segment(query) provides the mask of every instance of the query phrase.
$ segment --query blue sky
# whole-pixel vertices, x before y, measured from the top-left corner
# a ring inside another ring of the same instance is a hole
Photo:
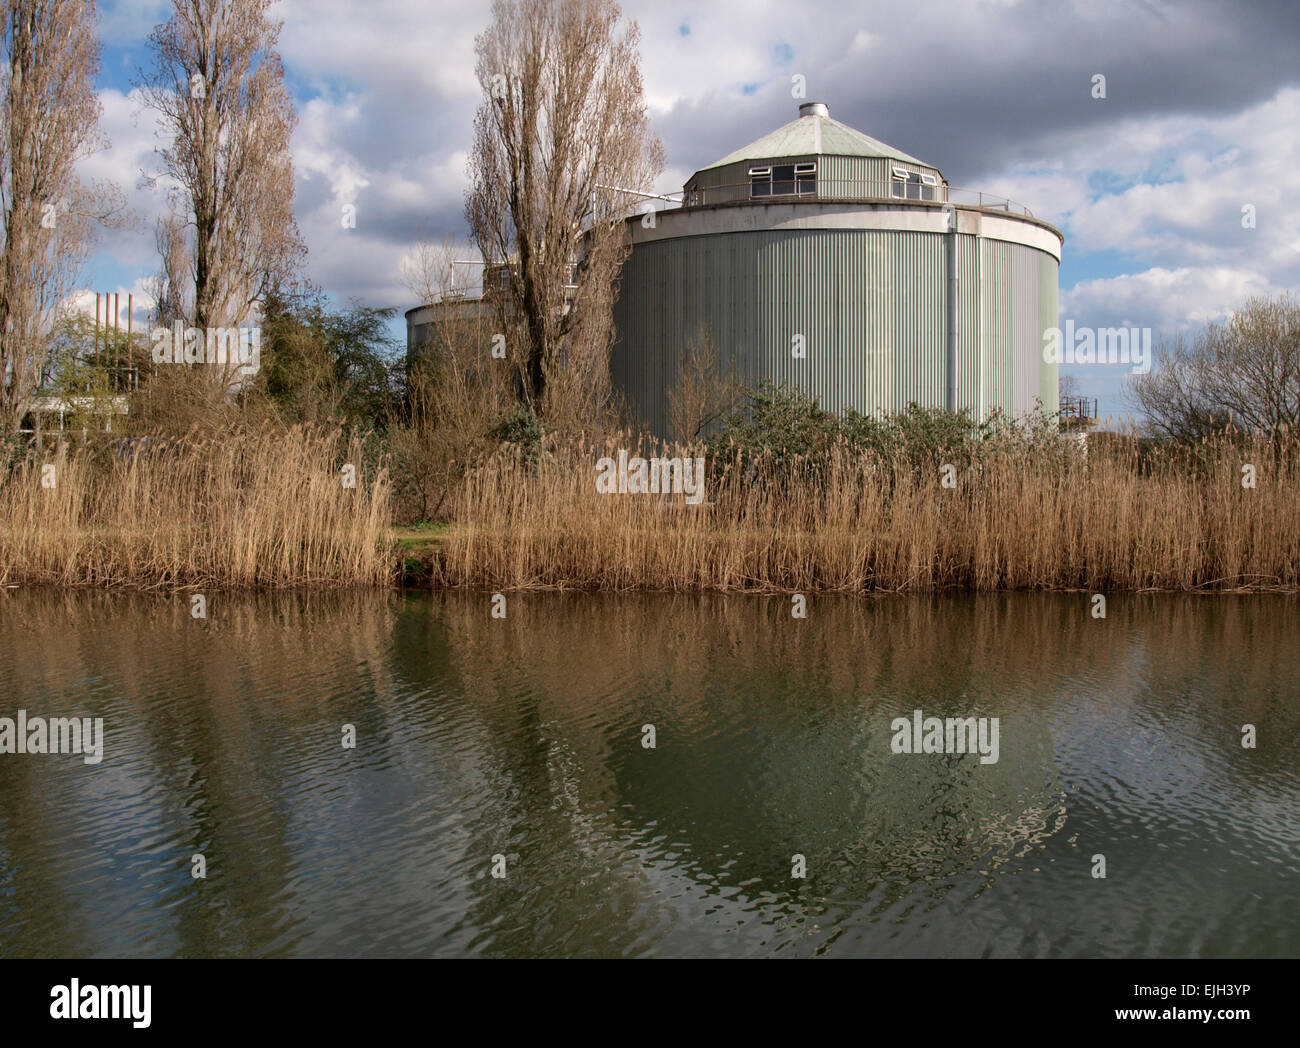
[[[826,100],[835,118],[938,166],[951,184],[1005,194],[1062,229],[1066,237],[1060,274],[1062,319],[1090,327],[1149,326],[1156,342],[1226,315],[1249,295],[1300,288],[1300,214],[1292,205],[1300,189],[1300,10],[1275,3],[936,1],[900,12],[896,3],[715,3],[627,3],[623,10],[640,24],[643,71],[654,128],[664,141],[668,164],[657,189],[676,192],[691,172],[793,118],[790,76],[804,75],[809,98]],[[402,279],[403,260],[421,234],[466,236],[462,205],[471,124],[480,93],[473,75],[473,38],[491,18],[487,2],[281,2],[272,9],[285,22],[280,45],[300,121],[293,140],[299,226],[310,252],[307,272],[333,297],[405,309],[415,304]],[[101,3],[103,128],[113,145],[84,161],[84,175],[118,181],[139,217],[138,228],[106,234],[86,273],[78,303],[92,307],[95,289],[137,293],[137,323],[146,317],[145,283],[157,268],[152,231],[163,193],[142,187],[141,174],[156,169],[154,120],[132,92],[137,68],[150,62],[145,39],[170,6],[149,0]],[[1110,415],[1132,410],[1120,397],[1124,366],[1067,368]],[[357,207],[357,229],[342,230],[337,216],[346,202]],[[1243,204],[1257,208],[1254,229],[1240,225]],[[1107,98],[1092,97],[1096,73],[1106,76]]]

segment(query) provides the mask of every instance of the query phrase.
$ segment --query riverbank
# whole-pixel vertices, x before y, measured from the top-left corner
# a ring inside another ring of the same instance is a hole
[[[429,587],[489,590],[566,589],[617,591],[886,592],[1045,590],[1212,592],[1300,592],[1300,458],[1290,446],[1239,440],[1145,453],[1121,442],[1098,445],[1085,454],[1070,440],[990,442],[930,461],[906,448],[867,453],[841,443],[792,460],[711,453],[701,495],[598,491],[596,462],[619,455],[618,447],[554,448],[534,459],[503,450],[463,477],[444,523],[393,526],[388,473],[383,459],[337,433],[297,429],[252,440],[182,441],[121,456],[90,448],[63,449],[44,460],[29,458],[11,467],[0,489],[0,584],[161,588]],[[701,448],[658,448],[645,455],[689,459]]]
[[[225,438],[143,442],[126,452],[118,445],[61,447],[41,458],[28,455],[0,475],[0,584],[15,585],[272,588],[308,586],[385,585],[394,579],[388,475],[382,465],[368,467],[361,444],[340,434],[300,427],[285,431],[244,432]]]
[[[1153,452],[1142,459],[1135,446],[1100,447],[1085,455],[1070,440],[1033,444],[992,442],[953,462],[927,462],[905,452],[872,455],[839,445],[793,469],[765,473],[740,459],[712,462],[703,502],[693,506],[688,495],[596,494],[594,462],[614,448],[549,456],[533,467],[500,459],[466,479],[452,517],[457,521],[426,558],[431,585],[495,589],[568,588],[607,590],[817,592],[973,590],[1212,591],[1300,591],[1300,470],[1294,450],[1248,440]]]

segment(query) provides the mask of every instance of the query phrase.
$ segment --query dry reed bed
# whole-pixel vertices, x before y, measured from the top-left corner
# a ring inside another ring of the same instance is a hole
[[[1300,589],[1300,461],[1293,448],[1225,440],[1196,449],[1195,461],[1177,450],[1156,451],[1141,470],[1132,449],[1094,449],[1085,459],[1065,443],[1031,445],[991,442],[959,466],[955,490],[942,487],[937,463],[917,468],[906,455],[864,455],[840,446],[829,454],[821,478],[802,470],[751,477],[744,462],[711,463],[705,505],[687,506],[682,495],[599,495],[595,459],[617,449],[559,449],[532,470],[504,454],[470,475],[456,496],[455,521],[431,564],[435,584],[464,587],[788,591],[1067,589],[1119,590]],[[123,458],[79,448],[20,463],[0,480],[0,582],[254,587],[385,584],[394,578],[398,554],[389,535],[389,482],[385,469],[365,470],[361,448],[336,434],[301,429],[211,441],[192,440]],[[338,467],[345,461],[357,466],[357,487],[343,488]],[[1241,466],[1256,466],[1256,488],[1241,487]],[[44,465],[54,466],[55,487],[41,486]],[[690,455],[685,449],[658,449],[657,454]]]
[[[389,537],[389,479],[382,467],[367,477],[358,444],[345,442],[341,435],[300,428],[286,432],[241,433],[214,440],[188,439],[125,456],[78,446],[26,459],[0,478],[0,582],[20,584],[269,587],[281,586],[378,584],[393,578],[394,555]],[[356,487],[344,487],[339,467],[346,461],[356,466]],[[54,487],[42,486],[46,466],[53,466]]]
[[[794,472],[783,486],[771,477],[747,481],[742,462],[729,462],[706,487],[706,505],[689,506],[680,495],[598,494],[595,461],[615,448],[557,452],[531,472],[515,460],[500,458],[469,476],[455,509],[458,525],[442,544],[434,578],[441,585],[473,587],[795,591],[1063,589],[1124,590],[1300,590],[1300,472],[1295,455],[1263,442],[1222,441],[1195,449],[1196,460],[1175,449],[1157,450],[1141,470],[1134,450],[1095,449],[1086,457],[1065,440],[1036,445],[989,444],[959,470],[955,490],[941,487],[938,464],[917,468],[903,455],[872,456],[837,448],[828,456],[824,480]],[[1243,488],[1241,466],[1256,465],[1256,488]]]

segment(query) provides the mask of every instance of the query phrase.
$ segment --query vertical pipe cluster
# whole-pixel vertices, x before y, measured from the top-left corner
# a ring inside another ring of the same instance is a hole
[[[94,331],[92,341],[92,358],[96,366],[131,367],[131,347],[133,343],[133,293],[127,293],[127,336],[124,344],[121,339],[120,308],[120,293],[96,292]]]

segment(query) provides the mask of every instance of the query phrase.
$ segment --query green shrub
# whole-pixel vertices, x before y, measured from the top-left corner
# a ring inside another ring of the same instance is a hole
[[[522,459],[532,470],[536,467],[540,458],[543,436],[543,429],[539,418],[530,406],[521,406],[504,418],[490,431],[490,436],[494,439],[517,448]]]

